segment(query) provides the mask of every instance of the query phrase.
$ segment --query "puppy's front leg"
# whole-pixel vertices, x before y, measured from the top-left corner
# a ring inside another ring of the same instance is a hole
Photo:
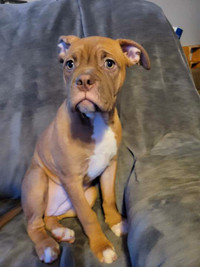
[[[101,176],[100,182],[101,186],[101,190],[103,199],[103,206],[105,217],[105,221],[109,226],[114,233],[118,236],[120,236],[127,233],[127,224],[126,220],[122,218],[118,211],[116,206],[115,191],[116,169],[117,171],[117,162],[116,158],[112,160],[110,164],[106,169]]]
[[[97,219],[95,212],[91,209],[85,196],[82,184],[82,181],[73,179],[73,181],[68,181],[63,184],[69,196],[73,206],[80,221],[83,227],[85,232],[89,239],[90,247],[93,252],[101,262],[111,263],[116,260],[117,256],[111,243],[105,236],[102,231],[101,227]]]

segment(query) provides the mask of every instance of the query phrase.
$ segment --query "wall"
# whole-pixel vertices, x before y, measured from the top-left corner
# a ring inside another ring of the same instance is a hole
[[[190,45],[195,45],[200,44],[200,0],[148,0],[160,6],[163,10],[168,19],[172,25],[173,26],[177,26],[183,29],[183,33],[181,39],[181,43],[183,46]]]

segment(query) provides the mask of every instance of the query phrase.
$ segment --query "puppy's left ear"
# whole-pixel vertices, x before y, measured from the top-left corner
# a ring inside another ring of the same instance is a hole
[[[58,55],[59,61],[62,63],[63,62],[66,55],[72,43],[80,39],[79,37],[72,35],[68,35],[70,36],[60,36],[59,40],[58,41],[58,49],[59,47]]]
[[[138,43],[131,40],[123,39],[117,39],[121,47],[125,57],[127,60],[127,66],[129,67],[133,65],[138,64],[142,65],[145,69],[149,70],[151,68],[150,61],[149,57],[145,49],[139,44]]]

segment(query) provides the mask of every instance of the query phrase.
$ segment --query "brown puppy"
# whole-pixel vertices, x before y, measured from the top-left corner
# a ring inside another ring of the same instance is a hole
[[[124,81],[126,66],[140,64],[148,70],[150,66],[148,55],[142,46],[130,40],[114,40],[102,37],[90,37],[81,39],[75,36],[62,36],[59,41],[59,58],[63,62],[64,78],[66,83],[67,97],[59,109],[55,118],[39,139],[36,146],[32,161],[23,181],[22,188],[22,204],[28,224],[27,229],[29,236],[35,244],[36,251],[40,259],[47,263],[54,261],[59,256],[59,244],[46,233],[47,228],[58,241],[74,242],[74,231],[64,227],[58,222],[63,218],[77,215],[89,240],[91,249],[101,262],[112,263],[117,257],[112,245],[103,233],[96,216],[91,207],[94,203],[96,198],[96,190],[91,185],[92,180],[99,176],[103,200],[103,206],[106,222],[114,233],[118,236],[126,232],[126,223],[116,209],[114,188],[117,162],[117,152],[121,138],[121,126],[115,106],[117,94]]]

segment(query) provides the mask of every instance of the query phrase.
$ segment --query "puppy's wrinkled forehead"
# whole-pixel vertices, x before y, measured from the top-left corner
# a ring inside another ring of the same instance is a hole
[[[91,57],[95,58],[95,56],[99,54],[103,57],[110,57],[114,59],[118,64],[119,67],[121,63],[122,64],[128,67],[138,64],[143,66],[145,69],[150,70],[150,62],[149,57],[145,49],[141,45],[134,41],[126,39],[117,39],[115,40],[110,38],[97,36],[93,36],[84,38],[80,38],[76,36],[72,35],[67,36],[60,36],[58,44],[59,51],[58,54],[59,61],[63,63],[63,62],[71,57],[78,58],[78,56],[82,56],[85,60],[89,60]]]
[[[119,44],[115,41],[111,39],[100,37],[102,38],[96,37],[87,37],[89,38],[80,39],[73,42],[68,51],[67,58],[73,58],[75,61],[78,60],[84,61],[84,63],[92,63],[95,59],[95,61],[99,59],[100,60],[106,57],[109,57],[114,59],[119,63],[117,64],[121,64],[125,63],[124,60],[123,52]]]

